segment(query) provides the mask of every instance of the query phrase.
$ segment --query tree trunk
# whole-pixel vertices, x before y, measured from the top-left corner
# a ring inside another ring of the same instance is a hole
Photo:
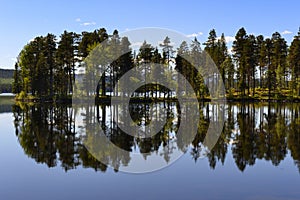
[[[255,69],[253,69],[253,76],[252,74],[253,78],[253,91],[251,92],[253,92],[252,96],[254,97],[255,95],[255,88],[256,86],[255,81],[256,83],[255,78]]]
[[[100,99],[99,98],[99,94],[100,96],[99,92],[100,94],[100,83],[101,79],[100,79],[97,84],[96,91],[96,100]]]
[[[101,83],[102,92],[101,96],[105,96],[106,94],[106,90],[105,79],[106,75],[105,77],[105,71],[102,76],[102,85]]]

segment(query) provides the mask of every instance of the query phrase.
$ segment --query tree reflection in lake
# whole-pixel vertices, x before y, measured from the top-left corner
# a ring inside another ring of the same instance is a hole
[[[131,103],[128,109],[121,104],[110,106],[105,105],[81,107],[76,108],[66,105],[29,105],[13,106],[16,132],[19,142],[26,154],[34,159],[39,163],[45,163],[49,167],[60,165],[66,171],[81,166],[97,170],[106,171],[107,167],[92,156],[83,144],[83,140],[87,142],[94,142],[93,135],[79,131],[85,127],[97,124],[101,127],[105,134],[114,144],[127,151],[127,154],[118,155],[111,152],[100,152],[98,153],[118,170],[118,166],[125,166],[130,164],[132,152],[146,153],[144,159],[149,155],[157,153],[160,149],[164,149],[160,155],[168,163],[174,148],[184,152],[188,151],[195,162],[200,158],[203,147],[202,143],[205,137],[209,125],[217,106],[206,102],[200,105],[200,119],[197,134],[192,143],[187,142],[191,131],[186,131],[184,136],[177,140],[176,135],[180,123],[184,123],[181,119],[178,102],[168,102],[170,103],[143,104]],[[257,159],[270,162],[277,167],[289,152],[300,172],[300,106],[296,104],[228,104],[226,108],[225,124],[222,133],[213,149],[206,155],[211,168],[214,169],[218,163],[224,164],[226,156],[232,155],[239,170],[244,171],[246,167],[254,165]],[[149,110],[152,106],[153,110],[162,107],[167,108],[167,120],[162,130],[150,138],[144,138],[138,134],[134,137],[123,132],[114,121],[126,123],[128,111],[133,120],[142,127],[155,118],[159,119],[159,115],[151,116]],[[78,123],[78,118],[84,119],[82,124]],[[81,115],[81,110],[85,110],[85,115]],[[229,150],[233,154],[228,154]]]

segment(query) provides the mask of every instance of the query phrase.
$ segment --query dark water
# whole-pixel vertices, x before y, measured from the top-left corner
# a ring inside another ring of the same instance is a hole
[[[0,106],[0,199],[300,199],[300,104],[227,104],[225,111],[225,123],[222,133],[213,149],[203,156],[202,151],[202,144],[209,124],[212,119],[212,113],[217,105],[201,104],[200,109],[201,113],[196,137],[188,144],[183,140],[176,139],[181,114],[176,103],[163,104],[159,103],[154,106],[168,109],[166,124],[162,130],[150,139],[136,138],[126,134],[114,123],[112,119],[121,121],[127,119],[122,117],[127,109],[135,122],[142,126],[150,122],[152,117],[149,113],[151,106],[147,104],[130,104],[129,109],[122,108],[123,105],[82,107],[73,107],[66,105],[53,106],[49,105],[13,105],[5,100]],[[115,169],[108,167],[93,157],[82,142],[86,139],[86,134],[81,131],[92,123],[100,124],[106,136],[116,145],[123,149],[127,150],[128,154],[117,155],[109,152],[102,153]],[[175,150],[185,152],[182,157],[167,167],[157,171],[143,174],[134,174],[122,172],[122,167],[133,165],[132,153],[141,152],[147,154],[145,160],[151,160],[151,156],[156,156],[169,163]]]

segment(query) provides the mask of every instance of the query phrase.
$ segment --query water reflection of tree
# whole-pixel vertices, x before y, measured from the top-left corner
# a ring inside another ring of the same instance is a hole
[[[255,130],[255,114],[256,116],[255,110],[254,110],[252,105],[243,105],[239,107],[239,110],[237,114],[237,124],[239,128],[239,132],[234,138],[235,143],[233,145],[232,152],[236,163],[239,169],[242,171],[245,169],[246,165],[253,165],[255,164],[257,148],[257,136],[258,136]]]
[[[299,106],[296,106],[292,105],[291,111],[292,109],[291,117],[291,121],[286,130],[288,135],[287,142],[288,140],[288,146],[291,152],[291,156],[293,157],[294,161],[298,168],[300,174],[300,117],[299,119],[300,111]]]
[[[224,116],[228,119],[225,122],[224,126],[223,131],[216,144],[214,147],[207,156],[208,158],[210,167],[214,169],[216,166],[217,161],[221,160],[222,165],[224,164],[226,156],[228,149],[229,143],[232,136],[232,132],[234,125],[234,119],[231,105],[229,105],[227,109],[227,116]]]
[[[144,154],[144,159],[160,150],[160,154],[168,163],[173,150],[177,148],[183,152],[189,151],[195,163],[203,151],[203,143],[213,113],[217,113],[218,107],[207,103],[200,105],[200,119],[197,134],[191,144],[188,142],[194,130],[186,131],[183,136],[174,140],[173,134],[177,132],[180,125],[188,125],[189,118],[181,119],[179,109],[192,115],[196,111],[190,109],[188,105],[182,108],[175,102],[150,105],[138,104],[130,104],[129,109],[122,104],[110,106],[103,105],[80,108],[85,110],[84,122],[83,126],[91,126],[96,123],[104,132],[107,138],[122,149],[127,150],[128,154],[121,155],[115,154],[109,149],[105,152],[99,152],[101,156],[114,166],[128,165],[130,161],[130,152],[138,150]],[[254,165],[257,159],[269,161],[277,167],[286,156],[289,149],[292,157],[300,172],[300,112],[299,105],[295,104],[282,105],[278,104],[274,105],[246,104],[228,104],[225,116],[226,119],[222,134],[214,147],[207,155],[210,167],[214,169],[218,162],[224,164],[228,151],[232,150],[232,155],[239,170],[244,171],[247,166]],[[106,172],[107,167],[92,156],[82,143],[83,136],[87,142],[94,142],[95,138],[92,134],[81,135],[76,132],[75,117],[79,115],[79,108],[73,108],[67,105],[33,105],[24,104],[17,106],[13,106],[15,128],[17,137],[26,154],[34,159],[38,163],[45,163],[49,167],[60,165],[66,171],[80,166]],[[123,132],[111,118],[125,122],[129,119],[122,117],[130,114],[135,123],[146,124],[150,123],[153,117],[159,119],[159,115],[150,117],[149,110],[151,106],[155,109],[161,106],[167,109],[167,122],[161,131],[150,138],[133,137]]]
[[[192,147],[191,152],[192,157],[195,161],[195,163],[200,156],[201,156],[201,152],[203,151],[203,147],[201,145],[205,137],[209,124],[209,112],[203,112],[204,108],[206,108],[206,110],[209,110],[208,105],[207,103],[206,107],[202,104],[200,108],[200,117],[198,129],[195,138],[192,143]]]
[[[171,102],[163,105],[168,110],[167,115],[167,122],[161,131],[150,138],[135,138],[127,134],[120,129],[112,119],[116,120],[123,115],[128,116],[129,112],[131,113],[134,120],[137,123],[143,119],[145,124],[149,123],[150,119],[149,105],[139,104],[130,104],[129,109],[125,106],[121,105],[106,106],[108,105],[90,106],[74,109],[76,108],[66,105],[35,105],[23,104],[18,106],[14,106],[14,111],[16,134],[22,147],[27,155],[35,159],[36,163],[45,163],[49,167],[53,167],[59,164],[67,171],[75,168],[80,165],[97,170],[106,171],[106,166],[100,162],[92,155],[88,151],[83,143],[84,139],[85,144],[92,143],[96,141],[97,134],[92,134],[87,131],[91,130],[96,131],[101,128],[108,139],[117,146],[129,153],[121,155],[109,148],[104,152],[98,152],[97,158],[101,157],[117,169],[122,165],[127,166],[130,161],[130,152],[137,148],[140,152],[148,154],[157,153],[160,147],[164,149],[162,157],[168,162],[173,148],[170,142],[170,132],[176,132],[178,128],[178,123],[174,123],[174,119],[178,116],[171,110],[176,108],[175,104]],[[84,127],[87,132],[83,135],[76,133],[75,116],[79,109],[85,110],[83,117]],[[122,107],[120,112],[118,112],[118,107]],[[153,117],[160,119],[158,115]]]
[[[291,152],[291,155],[300,172],[300,121],[299,116],[300,112],[299,105],[295,104],[292,105],[270,104],[265,105],[261,104],[229,104],[226,113],[226,119],[221,137],[218,140],[215,146],[207,155],[208,161],[211,168],[214,169],[219,161],[223,165],[226,157],[227,151],[231,149],[233,158],[239,170],[244,171],[246,167],[254,165],[257,159],[269,161],[274,165],[278,166],[288,153],[288,148]],[[205,109],[205,105],[202,109],[198,130],[198,134],[192,144],[191,154],[195,162],[201,155],[201,142],[204,138],[209,124],[210,115],[205,113],[210,109]]]
[[[278,104],[274,105],[270,104],[266,105],[247,104],[245,105],[237,105],[237,121],[236,128],[239,132],[233,137],[232,152],[238,168],[242,171],[244,171],[247,165],[254,165],[257,158],[258,159],[264,159],[267,161],[271,161],[273,165],[277,166],[287,156],[287,139],[290,135],[295,133],[295,131],[290,131],[294,133],[287,134],[287,128],[291,126],[295,123],[293,112],[294,108],[290,109],[286,106]],[[295,144],[291,144],[291,142],[295,142],[294,138],[289,142],[289,149],[294,148]]]
[[[60,162],[62,167],[67,171],[76,167],[81,164],[85,167],[91,167],[97,170],[106,170],[106,167],[94,159],[80,143],[80,138],[75,132],[75,114],[76,110],[66,105],[55,106],[49,105],[33,105],[23,104],[20,106],[14,106],[14,110],[16,133],[20,143],[27,155],[35,159],[37,163],[45,163],[49,167],[54,167]]]
[[[223,131],[221,135],[218,139],[214,147],[210,152],[206,152],[205,148],[202,143],[207,134],[208,128],[211,123],[216,123],[216,119],[220,119],[222,112],[220,112],[220,108],[221,109],[220,105],[212,104],[205,103],[200,106],[200,117],[197,134],[192,144],[191,154],[196,163],[196,161],[203,153],[203,156],[207,156],[210,167],[213,169],[215,168],[218,160],[220,160],[222,164],[224,163],[228,148],[227,148],[233,125],[232,108],[233,107],[229,106],[226,118],[225,125]],[[213,117],[215,121],[211,120]]]
[[[169,141],[171,140],[170,133],[172,132],[176,132],[178,128],[178,123],[174,122],[175,116],[174,112],[176,103],[168,102],[169,103],[151,104],[144,104],[130,103],[128,108],[126,104],[115,105],[107,107],[100,107],[100,110],[96,112],[103,113],[98,116],[102,129],[107,137],[116,145],[124,150],[128,151],[128,155],[125,156],[129,159],[129,152],[133,151],[138,149],[143,155],[145,160],[146,158],[153,153],[158,153],[160,146],[164,149],[162,157],[163,156],[166,162],[169,162],[170,156],[174,147]],[[164,126],[158,133],[151,137],[143,138],[143,132],[139,133],[135,133],[136,137],[131,136],[122,131],[113,121],[117,121],[120,119],[122,124],[130,124],[128,115],[132,117],[133,122],[139,125],[146,125],[150,124],[154,120],[158,121],[162,119],[158,111],[160,107],[167,110],[166,115],[166,122]],[[107,114],[107,110],[109,113],[110,119],[102,120]],[[156,115],[152,116],[150,111],[151,107]],[[127,165],[129,161],[127,158],[128,162],[123,164]]]

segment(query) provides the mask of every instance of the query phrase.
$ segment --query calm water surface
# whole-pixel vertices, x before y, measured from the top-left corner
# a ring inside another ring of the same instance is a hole
[[[214,105],[206,104],[201,105],[200,127],[197,135],[191,145],[174,139],[179,125],[177,107],[174,102],[167,105],[159,104],[155,106],[166,107],[171,111],[165,128],[150,140],[137,140],[125,134],[115,126],[111,119],[116,118],[122,119],[122,113],[115,113],[115,107],[102,106],[89,108],[73,108],[69,106],[31,105],[14,105],[9,101],[0,99],[0,142],[0,199],[153,199],[300,199],[300,117],[300,104],[231,104],[226,107],[226,121],[222,134],[213,150],[204,158],[200,157],[201,145]],[[107,167],[92,157],[82,143],[84,135],[78,134],[90,121],[97,122],[103,127],[108,138],[120,147],[129,151],[128,156],[120,157],[111,154],[107,159],[115,163],[120,167],[131,164],[130,157],[131,153],[136,151],[149,153],[149,157],[156,152],[162,150],[161,156],[167,163],[170,156],[170,144],[180,150],[184,151],[184,147],[189,146],[184,156],[166,168],[154,172],[143,174],[129,174]],[[147,124],[149,120],[148,112],[150,105],[131,104],[129,111],[133,119],[140,124]],[[95,116],[91,118],[86,115]]]

